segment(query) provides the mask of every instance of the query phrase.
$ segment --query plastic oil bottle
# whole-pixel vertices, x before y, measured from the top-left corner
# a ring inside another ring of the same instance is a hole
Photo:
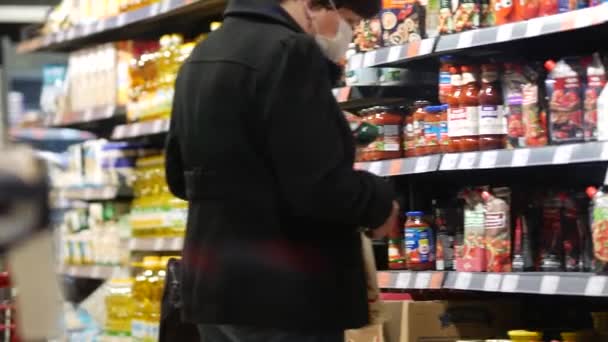
[[[132,286],[132,281],[129,279],[113,279],[108,286],[108,293],[105,298],[106,310],[106,315],[105,334],[111,336],[130,336],[131,332],[133,309]]]
[[[168,257],[162,257],[156,265],[155,270],[155,274],[149,278],[151,293],[150,298],[151,304],[147,319],[147,336],[145,342],[154,342],[158,341],[160,324],[162,299],[166,276],[166,265],[168,261]]]
[[[134,263],[133,266],[138,267],[142,270],[137,274],[133,283],[133,289],[132,293],[134,305],[133,315],[131,323],[131,335],[135,341],[145,341],[148,336],[148,330],[147,325],[149,314],[152,308],[151,298],[152,292],[151,282],[149,281],[154,275],[155,268],[159,261],[159,257],[155,256],[145,256],[142,263]]]

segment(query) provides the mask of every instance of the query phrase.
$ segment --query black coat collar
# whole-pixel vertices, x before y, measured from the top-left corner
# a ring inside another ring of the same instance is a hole
[[[278,0],[229,0],[227,7],[224,13],[224,17],[241,16],[249,16],[272,21],[285,26],[297,32],[304,32],[297,22],[278,4]]]

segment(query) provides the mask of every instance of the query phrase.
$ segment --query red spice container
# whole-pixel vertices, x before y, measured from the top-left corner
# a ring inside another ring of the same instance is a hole
[[[484,64],[482,67],[482,85],[479,94],[479,144],[480,150],[485,150],[502,149],[506,147],[506,119],[504,114],[502,88],[499,81],[499,71],[497,66],[492,64]]]

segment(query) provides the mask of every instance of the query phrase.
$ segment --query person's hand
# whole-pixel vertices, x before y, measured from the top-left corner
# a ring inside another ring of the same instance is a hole
[[[369,237],[373,239],[381,239],[387,236],[395,227],[399,225],[399,220],[400,206],[397,201],[393,201],[393,206],[390,214],[386,221],[379,227],[371,231],[370,232]]]

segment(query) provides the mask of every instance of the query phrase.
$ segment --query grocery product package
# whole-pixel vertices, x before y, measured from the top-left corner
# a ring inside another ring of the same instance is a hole
[[[383,0],[381,13],[382,35],[383,41],[385,46],[401,45],[407,43],[418,41],[426,37],[426,8],[417,0]]]
[[[585,140],[597,140],[598,118],[598,99],[602,91],[606,84],[606,75],[605,68],[598,53],[594,53],[587,62],[586,71],[586,75],[587,79],[584,96],[584,134]]]
[[[388,342],[384,337],[383,329],[383,325],[379,324],[375,324],[360,329],[348,330],[345,333],[345,342]]]
[[[503,334],[510,329],[520,325],[519,319],[521,307],[519,302],[515,300],[503,301],[465,301],[387,301],[386,306],[391,318],[385,325],[385,337],[388,342],[437,341],[455,341],[459,339],[475,339],[494,338]]]
[[[481,195],[480,189],[467,189],[461,194],[466,203],[464,213],[464,240],[462,250],[457,253],[456,260],[456,270],[468,272],[482,272],[486,270],[487,262],[487,256],[485,242],[485,228],[484,207]]]
[[[509,200],[504,200],[509,198],[511,192],[506,188],[499,188],[492,191],[483,191],[482,196],[484,203],[484,234],[487,265],[486,270],[489,272],[511,272],[511,238],[510,209]]]

